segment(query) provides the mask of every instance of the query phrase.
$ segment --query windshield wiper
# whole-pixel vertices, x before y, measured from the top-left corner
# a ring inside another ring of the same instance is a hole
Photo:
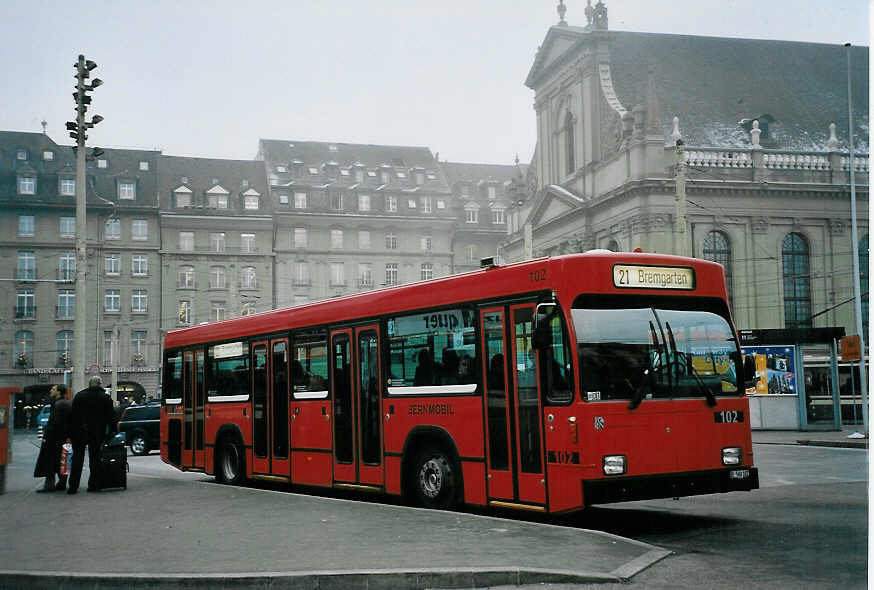
[[[705,397],[709,407],[717,406],[717,401],[714,394],[706,385],[695,371],[690,359],[686,353],[682,353],[678,350],[671,327],[668,322],[665,322],[666,331],[668,335],[669,343],[674,352],[674,358],[670,365],[676,367],[677,371],[677,383],[679,386],[679,373],[681,369],[685,367],[686,371],[693,377],[701,392]]]

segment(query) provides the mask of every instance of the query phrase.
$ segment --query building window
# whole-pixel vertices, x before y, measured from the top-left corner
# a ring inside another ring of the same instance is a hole
[[[868,334],[869,316],[869,298],[867,295],[869,287],[869,236],[865,235],[860,241],[858,245],[860,277],[860,294],[862,294],[861,305],[863,328],[865,331],[865,343],[869,342]]]
[[[294,209],[307,209],[307,193],[303,192],[294,192]]]
[[[254,302],[244,302],[241,307],[241,316],[247,316],[256,313],[256,307]]]
[[[20,215],[18,218],[18,237],[33,237],[35,230],[35,217],[31,215]]]
[[[194,233],[186,231],[179,231],[179,250],[189,252],[194,251]]]
[[[460,185],[460,195],[463,197],[469,197],[470,195],[470,188],[467,184],[464,184]]]
[[[370,249],[371,245],[370,234],[370,230],[358,230],[358,245],[359,249]]]
[[[27,150],[22,149],[16,151],[16,159],[22,161],[26,161],[28,153]]]
[[[108,161],[105,159],[98,159],[97,166],[100,169],[104,169],[108,168]]]
[[[215,289],[222,289],[226,288],[226,269],[221,266],[214,266],[210,268],[210,288]]]
[[[564,128],[565,138],[566,174],[569,175],[574,173],[576,169],[575,160],[574,128],[573,121],[573,116],[569,111],[565,118]]]
[[[226,319],[226,306],[225,302],[211,302],[211,321],[222,321]]]
[[[33,332],[26,330],[16,331],[15,336],[13,354],[13,360],[14,366],[22,368],[33,367],[34,339]]]
[[[178,288],[195,288],[195,270],[193,266],[184,265],[179,267],[178,279]]]
[[[133,364],[146,364],[146,354],[147,332],[146,330],[131,330],[131,350],[130,348]]]
[[[496,197],[496,187],[491,185],[490,184],[487,188],[487,195],[489,199],[495,199]]]
[[[75,179],[61,179],[59,185],[59,189],[60,195],[65,196],[75,196]]]
[[[74,338],[72,330],[62,330],[57,332],[56,337],[58,359],[63,361],[64,366],[72,360],[72,350]]]
[[[496,209],[492,211],[492,222],[495,224],[499,224],[503,225],[505,222],[505,209]]]
[[[148,276],[148,258],[146,255],[134,254],[131,258],[131,274],[134,276]]]
[[[112,331],[103,331],[103,367],[110,367],[113,363],[113,340]]]
[[[467,253],[467,259],[469,262],[476,261],[477,249],[475,245],[471,244],[466,247]]]
[[[105,239],[110,240],[115,240],[120,239],[120,219],[116,218],[111,218],[106,220],[105,227]]]
[[[120,273],[120,254],[116,253],[106,253],[105,256],[105,274],[109,276],[118,276]]]
[[[179,307],[178,316],[179,324],[188,325],[192,324],[193,318],[193,314],[192,305],[190,300],[180,300]]]
[[[382,184],[387,184],[389,183],[391,179],[390,174],[388,171],[382,171],[381,174],[381,180]]]
[[[241,288],[246,289],[253,289],[257,288],[257,275],[255,267],[244,267],[241,272]]]
[[[148,310],[148,296],[146,290],[138,289],[132,290],[131,311],[134,313],[146,313]]]
[[[789,233],[782,242],[782,250],[785,324],[787,328],[807,328],[812,327],[811,318],[809,247],[805,239],[799,233]]]
[[[331,229],[331,248],[335,249],[339,249],[343,248],[343,230],[339,229]]]
[[[425,177],[423,172],[416,172],[415,175],[415,184],[420,185],[424,184]]]
[[[397,212],[397,201],[396,197],[388,194],[385,198],[385,210],[388,212]]]
[[[104,308],[105,312],[116,313],[120,312],[120,289],[106,289],[104,297]]]
[[[620,247],[619,243],[615,240],[610,240],[607,245],[607,249],[613,252],[618,252],[620,251]]]
[[[255,238],[255,234],[245,233],[240,234],[241,244],[241,253],[253,253],[257,251],[256,243]]]
[[[213,232],[209,234],[210,246],[210,252],[221,253],[225,252],[225,232]]]
[[[35,195],[36,177],[32,175],[20,175],[18,178],[18,190],[19,194],[26,195]]]
[[[36,315],[34,289],[19,289],[16,293],[16,304],[15,317],[18,319],[34,319]]]
[[[433,263],[421,263],[421,280],[428,280],[433,279],[434,275],[433,274]]]
[[[446,204],[445,200],[441,199],[438,199],[436,205],[437,203],[437,209],[439,210],[443,210],[446,208]]]
[[[134,219],[136,220],[132,220],[132,240],[148,240],[148,220],[138,220]]]
[[[408,208],[411,209],[416,209],[417,207],[417,203],[416,199],[408,199]]]
[[[76,231],[76,217],[60,217],[60,225],[59,232],[61,238],[74,238]]]
[[[220,209],[224,210],[228,209],[228,194],[209,194],[208,197],[208,207],[215,209]],[[258,209],[257,204],[255,209]]]
[[[432,213],[432,201],[431,197],[422,197],[421,202],[422,200],[422,213]]]
[[[76,256],[75,252],[65,252],[60,255],[59,259],[58,276],[58,280],[65,281],[73,281],[75,278],[76,260]]]
[[[44,150],[43,153],[43,160],[46,161],[50,161],[54,160],[54,154],[53,152],[48,150]]]
[[[478,223],[478,210],[474,208],[466,208],[465,211],[465,217],[466,223]]]
[[[148,171],[149,169],[149,162],[145,161],[140,161],[139,164],[139,170],[142,171]]]
[[[294,228],[294,248],[306,248],[308,241],[307,228]]]
[[[32,280],[36,279],[35,259],[35,253],[31,251],[19,251],[18,254],[17,273],[16,277],[18,281],[27,280]]]
[[[191,199],[192,195],[188,192],[174,192],[175,200],[175,206],[178,208],[187,207],[191,207]]]
[[[337,192],[333,192],[331,195],[331,208],[334,210],[343,210],[343,197],[342,193]]]
[[[344,263],[340,262],[332,262],[330,266],[331,272],[331,285],[336,286],[340,286],[345,285],[345,267]]]
[[[385,282],[386,286],[392,286],[398,284],[398,263],[387,263],[385,266]]]
[[[730,307],[733,307],[732,302],[732,278],[731,247],[728,238],[724,233],[717,231],[712,231],[707,233],[703,242],[702,255],[703,259],[719,263],[723,266]]]
[[[426,251],[432,251],[432,236],[422,236],[420,239],[420,244],[421,250]]]
[[[301,261],[294,262],[294,275],[293,280],[295,286],[309,286],[310,282],[309,271],[309,266],[307,262]]]
[[[244,208],[247,210],[258,210],[260,207],[260,197],[256,195],[245,195],[244,198]]]
[[[362,212],[370,211],[371,207],[370,196],[369,194],[358,194],[358,210]]]
[[[367,288],[372,286],[372,267],[371,263],[358,263],[358,283],[359,287],[363,288]]]
[[[289,199],[287,194],[280,194],[279,197],[279,203],[282,204],[287,204],[289,203]]]
[[[74,317],[75,311],[75,290],[63,289],[58,292],[58,299],[56,315],[58,319],[70,319]]]
[[[127,182],[121,181],[118,185],[118,198],[121,199],[131,200],[136,198],[136,184],[133,182]]]
[[[397,235],[392,231],[390,230],[385,233],[385,248],[390,250],[394,250],[398,248],[398,242]]]

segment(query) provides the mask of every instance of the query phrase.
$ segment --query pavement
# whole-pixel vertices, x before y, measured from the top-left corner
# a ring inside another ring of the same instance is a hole
[[[863,439],[851,435],[864,432],[860,425],[858,430],[852,427],[839,430],[823,430],[809,429],[804,431],[790,430],[752,430],[752,439],[754,444],[783,444],[868,449],[868,440],[862,433]]]
[[[295,588],[321,590],[337,588],[479,588],[533,584],[565,584],[620,583],[671,554],[663,548],[602,532],[515,519],[467,512],[443,512],[398,505],[295,493],[279,487],[227,487],[202,474],[183,474],[169,468],[165,477],[154,453],[149,457],[131,457],[128,490],[85,492],[86,472],[79,494],[36,494],[40,482],[32,477],[35,435],[27,433],[13,436],[14,461],[7,468],[7,491],[0,496],[0,588],[102,589],[107,588]],[[758,444],[867,445],[867,440],[846,439],[848,432],[753,431],[753,442]]]

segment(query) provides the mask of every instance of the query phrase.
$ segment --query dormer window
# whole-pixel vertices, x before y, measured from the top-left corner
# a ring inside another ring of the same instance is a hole
[[[245,179],[241,181],[241,184],[242,188],[248,188],[249,186],[249,181]]]
[[[376,176],[376,171],[374,170],[368,170],[367,173],[368,177],[375,178]]]
[[[25,161],[29,158],[27,158],[28,152],[24,149],[20,149],[16,151],[16,159],[21,161]]]
[[[494,185],[491,185],[487,186],[487,195],[489,199],[495,199],[496,197],[496,188]]]
[[[244,195],[244,209],[249,210],[258,210],[260,207],[260,197],[257,195]]]
[[[357,167],[356,166],[355,173],[355,178],[356,182],[363,182],[365,173],[364,169]]]
[[[43,150],[43,160],[46,161],[50,161],[54,160],[54,154],[53,152],[49,150],[45,150],[44,152]]]
[[[34,195],[36,186],[36,176],[33,174],[28,173],[19,175],[18,180],[18,193],[22,195]]]
[[[289,198],[287,194],[280,194],[279,197],[279,203],[282,204],[288,204],[289,202]]]
[[[390,174],[388,171],[384,170],[381,173],[381,180],[383,184],[388,184],[390,181]]]
[[[147,161],[140,161],[139,164],[139,170],[142,171],[148,171],[149,169],[149,162]]]
[[[350,174],[350,170],[348,169],[341,169],[340,172],[341,176],[349,176]]]
[[[415,184],[420,185],[424,184],[425,176],[423,172],[416,172],[415,175]]]
[[[207,201],[208,207],[215,209],[228,209],[228,198],[229,192],[220,185],[217,184],[206,192],[207,196]]]
[[[311,175],[317,175],[318,173],[318,169],[315,167],[311,167],[313,166],[309,167],[308,166],[308,170]]]
[[[75,196],[75,179],[67,178],[62,178],[59,182],[59,192],[61,196]]]
[[[118,186],[118,199],[132,200],[136,198],[136,184],[131,181],[119,181]]]
[[[192,191],[186,187],[182,186],[174,191],[173,196],[174,194],[175,207],[190,207],[191,205]]]
[[[460,193],[462,197],[469,197],[470,195],[470,187],[467,185],[461,185],[460,188]]]
[[[285,166],[279,165],[280,166],[276,166],[276,171],[280,173],[285,173],[287,172],[287,168]]]
[[[108,161],[105,159],[98,159],[97,166],[101,169],[106,169],[108,166]]]

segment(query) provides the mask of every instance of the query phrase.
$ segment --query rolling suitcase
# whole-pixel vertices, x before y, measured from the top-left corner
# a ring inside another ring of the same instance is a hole
[[[101,465],[101,488],[104,489],[120,487],[126,489],[126,483],[128,467],[127,456],[127,450],[124,439],[122,435],[117,434],[103,442],[101,449],[100,461]]]

